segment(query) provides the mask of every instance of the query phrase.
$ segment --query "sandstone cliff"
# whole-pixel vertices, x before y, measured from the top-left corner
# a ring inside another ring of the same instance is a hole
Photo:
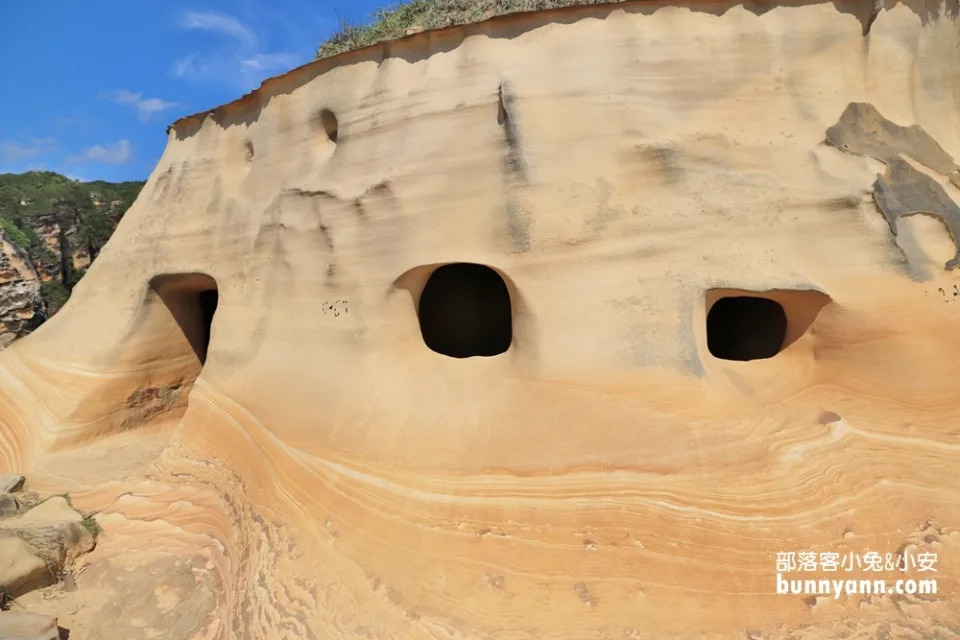
[[[675,4],[630,2],[497,17],[487,22],[422,33],[313,63],[272,80],[241,100],[173,123],[164,157],[61,313],[0,355],[0,469],[27,474],[37,491],[65,490],[82,513],[97,512],[103,534],[76,573],[76,591],[22,603],[58,618],[73,638],[438,639],[461,640],[959,638],[960,634],[959,343],[958,188],[952,181],[960,155],[960,30],[953,6],[827,2]],[[933,577],[916,560],[933,556],[937,591],[930,593],[778,593],[778,578],[919,580]],[[859,559],[848,571],[778,565],[789,552]],[[876,571],[860,562],[871,553],[884,560]]]
[[[40,278],[34,266],[26,252],[11,240],[5,231],[0,230],[0,348],[6,347],[12,341],[27,334],[41,324],[46,318],[46,309],[41,295]]]
[[[45,311],[17,334],[0,329],[0,347],[27,333],[61,308],[68,298],[70,291],[83,275],[139,191],[141,183],[76,182],[58,174],[47,172],[29,172],[25,174],[0,174],[0,227],[8,232],[6,238],[28,257],[34,270],[13,273],[10,280],[0,277],[0,286],[15,288],[22,284],[31,290],[39,286]]]

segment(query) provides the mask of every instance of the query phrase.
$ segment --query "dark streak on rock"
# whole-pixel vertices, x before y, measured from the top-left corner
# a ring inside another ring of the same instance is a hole
[[[862,35],[866,36],[869,34],[873,24],[883,8],[883,0],[869,0],[870,9],[868,14],[859,16],[862,26]]]
[[[598,600],[588,589],[584,582],[578,581],[573,586],[574,590],[580,598],[582,602],[590,606],[596,606]]]
[[[957,170],[958,166],[944,149],[922,127],[915,125],[904,127],[887,120],[871,103],[850,103],[844,111],[837,123],[826,130],[826,141],[837,148],[852,154],[869,156],[886,163],[902,153],[940,173],[947,175]]]
[[[587,225],[594,232],[599,232],[605,229],[610,222],[620,217],[624,214],[623,206],[615,207],[610,204],[613,188],[606,179],[601,177],[596,180],[599,199],[596,214],[588,220]]]
[[[508,233],[515,251],[522,253],[530,250],[531,246],[530,225],[530,214],[523,206],[516,194],[517,188],[525,186],[528,182],[528,168],[524,159],[516,117],[515,95],[508,81],[501,81],[498,90],[498,109],[497,122],[502,127],[507,149],[506,154],[502,161],[501,174],[506,195],[504,206]]]
[[[893,235],[897,236],[897,222],[903,217],[918,214],[927,214],[940,218],[949,231],[956,247],[955,256],[944,265],[949,271],[960,265],[960,207],[952,200],[939,182],[916,169],[904,158],[907,157],[948,177],[953,184],[960,186],[960,176],[957,165],[949,154],[922,127],[915,125],[904,127],[887,120],[871,103],[850,103],[836,124],[827,129],[826,141],[838,149],[852,154],[872,157],[887,164],[885,173],[877,178],[873,186],[875,202],[887,221]]]
[[[893,234],[897,234],[897,223],[900,218],[917,214],[926,214],[935,216],[941,219],[951,233],[957,252],[945,265],[946,269],[951,270],[957,267],[960,261],[960,208],[947,194],[942,185],[928,176],[915,169],[902,158],[896,157],[889,161],[885,174],[879,177],[874,184],[874,197]]]
[[[824,201],[823,205],[826,209],[839,211],[846,210],[858,210],[861,205],[861,199],[855,196],[850,196],[846,197],[842,197],[832,198]]]
[[[367,215],[366,211],[361,198],[356,198],[354,201],[354,208],[358,216],[361,220],[366,219]]]
[[[340,197],[326,190],[308,190],[296,188],[290,189],[286,192],[297,196],[329,199],[337,201],[341,201]]]
[[[163,173],[159,174],[158,178],[154,186],[151,196],[156,203],[167,198],[170,190],[172,180],[173,168],[171,164]]]
[[[840,420],[841,416],[834,412],[829,411],[825,411],[818,417],[818,422],[823,425],[826,425]]]
[[[529,251],[531,247],[530,228],[530,214],[525,210],[515,201],[509,200],[505,206],[509,233],[515,248],[520,252],[524,252]]]
[[[327,226],[322,223],[319,224],[319,229],[326,245],[329,250],[333,253],[334,247],[333,239],[328,226]]]
[[[498,89],[498,122],[503,128],[508,151],[505,163],[507,170],[523,182],[527,183],[527,166],[523,157],[519,132],[516,121],[515,98],[507,81],[502,81]]]
[[[654,165],[666,184],[673,184],[678,182],[682,179],[684,172],[680,165],[679,158],[679,153],[673,148],[664,146],[644,145],[637,145],[635,148],[643,160]]]

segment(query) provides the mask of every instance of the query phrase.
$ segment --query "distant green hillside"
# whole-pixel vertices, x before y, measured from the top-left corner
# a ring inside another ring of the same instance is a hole
[[[60,308],[69,296],[70,291],[85,271],[85,266],[77,267],[75,263],[82,263],[95,258],[112,233],[120,219],[139,194],[144,182],[111,183],[102,181],[80,182],[52,172],[28,172],[21,174],[0,174],[0,226],[14,242],[24,249],[45,281],[42,290],[50,315]]]

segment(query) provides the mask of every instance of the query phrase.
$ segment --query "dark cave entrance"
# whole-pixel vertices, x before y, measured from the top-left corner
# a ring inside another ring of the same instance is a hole
[[[454,263],[439,267],[431,274],[420,296],[418,312],[421,331],[424,342],[432,351],[455,358],[465,358],[477,356],[490,357],[506,352],[512,343],[512,309],[509,291],[502,277],[490,267],[472,263]]]
[[[195,349],[200,360],[204,362],[206,358],[206,354],[209,347],[213,318],[216,311],[219,299],[219,294],[217,289],[209,289],[201,291],[197,294],[201,317],[200,350]]]
[[[158,276],[152,280],[151,285],[173,317],[201,364],[205,363],[210,343],[213,320],[218,306],[219,294],[216,282],[213,278],[200,274]]]
[[[767,298],[751,296],[721,297],[711,306],[707,315],[707,343],[710,353],[717,358],[728,360],[745,361],[770,358],[778,354],[783,347],[787,336],[787,315],[782,305],[777,301]]]

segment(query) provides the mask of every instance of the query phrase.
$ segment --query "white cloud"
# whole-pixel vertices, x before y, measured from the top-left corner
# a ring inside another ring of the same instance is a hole
[[[258,83],[267,75],[288,70],[311,59],[312,47],[299,52],[287,51],[265,51],[263,40],[248,24],[231,15],[209,11],[188,11],[181,15],[178,23],[181,29],[200,30],[224,37],[205,50],[193,52],[174,61],[171,67],[172,76],[191,81],[211,81],[242,85],[247,88]]]
[[[129,162],[132,156],[133,148],[129,140],[123,139],[115,143],[104,145],[95,145],[88,148],[80,155],[67,158],[67,162],[71,164],[87,164],[91,163],[114,164],[125,164]]]
[[[48,153],[56,149],[58,145],[58,141],[54,138],[40,138],[38,139],[32,139],[24,143],[8,140],[0,141],[0,162],[7,163],[15,163],[25,159],[34,158]]]
[[[139,119],[145,122],[151,119],[152,117],[172,108],[183,106],[178,103],[157,98],[143,98],[142,93],[135,93],[125,89],[115,91],[100,92],[101,99],[106,99],[122,106],[131,106],[137,111]]]
[[[268,71],[278,69],[283,69],[288,70],[298,65],[301,61],[301,57],[294,54],[284,53],[276,53],[274,54],[258,54],[250,58],[244,59],[240,61],[241,66],[246,69],[261,71]]]
[[[180,27],[186,29],[196,29],[210,31],[231,37],[250,47],[257,47],[257,37],[251,28],[234,17],[229,15],[210,11],[201,12],[187,11],[181,15],[179,23]]]

